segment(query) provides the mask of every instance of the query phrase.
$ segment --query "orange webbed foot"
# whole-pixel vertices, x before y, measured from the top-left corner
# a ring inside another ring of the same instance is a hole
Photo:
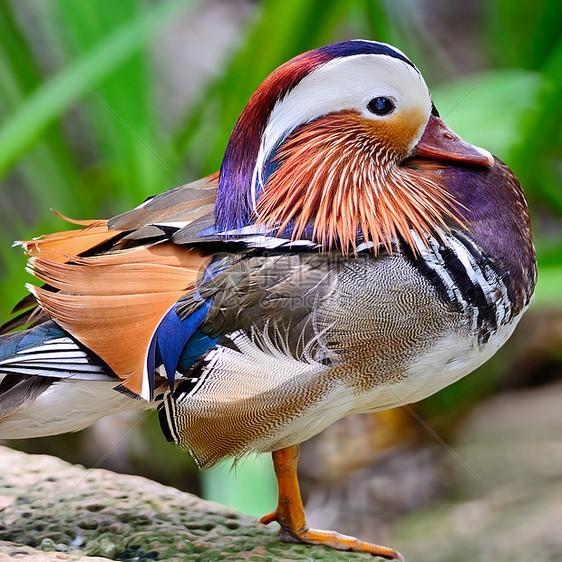
[[[280,535],[283,541],[288,542],[326,546],[337,550],[346,551],[363,552],[389,559],[404,562],[404,557],[397,551],[388,547],[362,541],[356,538],[331,531],[313,529],[309,528],[306,522],[296,474],[299,450],[297,445],[273,452],[274,466],[278,482],[279,496],[277,509],[261,518],[258,523],[266,525],[274,521],[278,522],[281,526]]]
[[[337,550],[346,551],[363,552],[382,557],[391,560],[397,560],[401,562],[405,562],[404,557],[397,551],[389,547],[384,546],[362,541],[354,537],[349,536],[332,531],[313,529],[307,527],[300,530],[292,529],[280,523],[281,526],[280,535],[283,541],[297,543],[313,545],[323,545]],[[258,523],[266,525],[274,521],[280,522],[275,511],[262,517]]]

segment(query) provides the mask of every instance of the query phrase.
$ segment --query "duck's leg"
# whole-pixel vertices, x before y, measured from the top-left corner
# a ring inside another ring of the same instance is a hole
[[[276,510],[260,519],[260,523],[267,524],[277,520],[281,527],[280,535],[284,541],[327,546],[338,550],[366,552],[386,558],[404,561],[403,555],[391,548],[361,541],[353,537],[340,534],[336,532],[312,529],[307,526],[297,476],[297,466],[299,455],[299,448],[296,444],[295,445],[272,452],[273,462],[278,484],[278,504]]]

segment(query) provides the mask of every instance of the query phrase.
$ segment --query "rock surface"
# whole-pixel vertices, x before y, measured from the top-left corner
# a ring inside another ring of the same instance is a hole
[[[219,505],[136,476],[122,475],[99,469],[88,470],[45,455],[29,455],[0,446],[0,557],[71,561],[131,560],[311,560],[311,549],[315,560],[374,559],[366,555],[341,553],[325,548],[281,543],[274,529],[257,525],[254,519]]]

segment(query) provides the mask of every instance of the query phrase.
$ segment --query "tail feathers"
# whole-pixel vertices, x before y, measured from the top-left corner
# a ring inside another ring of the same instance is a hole
[[[0,438],[11,439],[38,437],[79,430],[93,423],[103,416],[130,409],[146,409],[154,406],[144,401],[132,399],[114,390],[120,381],[102,361],[78,343],[54,322],[49,321],[24,331],[0,337]]]
[[[32,328],[18,333],[0,336],[0,375],[9,376],[23,375],[37,377],[58,378],[75,378],[81,380],[117,380],[108,367],[99,359],[81,346],[54,322],[48,321]],[[0,390],[7,383],[1,382]]]

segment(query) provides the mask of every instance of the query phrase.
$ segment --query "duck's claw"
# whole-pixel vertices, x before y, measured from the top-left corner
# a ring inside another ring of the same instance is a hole
[[[362,541],[356,538],[331,531],[306,528],[303,530],[295,530],[282,525],[280,531],[280,535],[283,541],[288,542],[316,545],[323,545],[338,550],[370,553],[374,556],[379,556],[391,560],[397,560],[401,562],[405,562],[404,557],[397,551],[389,547],[384,546]],[[275,511],[261,518],[259,522],[262,524],[267,524],[278,520]]]
[[[300,543],[314,545],[323,545],[338,550],[360,552],[364,552],[392,560],[405,561],[404,557],[397,551],[388,547],[361,541],[359,539],[332,531],[319,530],[309,528],[306,522],[296,475],[296,469],[299,451],[297,446],[293,446],[273,452],[274,467],[277,475],[279,491],[279,499],[277,509],[261,518],[258,523],[266,525],[274,521],[281,525],[280,536],[286,542]]]

